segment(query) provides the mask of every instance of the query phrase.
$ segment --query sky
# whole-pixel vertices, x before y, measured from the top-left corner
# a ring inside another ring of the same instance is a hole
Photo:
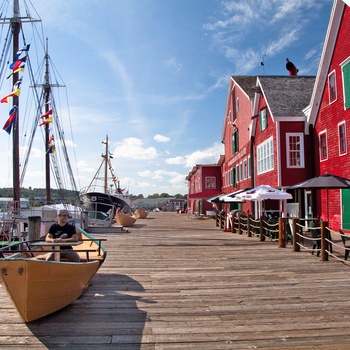
[[[49,55],[58,73],[59,83],[65,86],[63,96],[68,102],[60,115],[76,184],[78,190],[88,185],[99,167],[104,147],[102,143],[108,135],[114,171],[122,187],[134,195],[148,195],[167,193],[171,195],[188,193],[186,177],[195,164],[215,164],[223,152],[221,140],[230,75],[288,75],[285,65],[287,56],[297,67],[300,75],[316,75],[332,7],[333,0],[113,0],[26,0],[31,16],[41,20],[41,30],[48,39]],[[35,144],[32,149],[32,158],[22,187],[44,188],[44,150]],[[12,187],[11,163],[12,139],[5,131],[0,131],[0,163],[3,171],[0,177],[0,187]],[[0,107],[1,122],[6,123],[10,107],[3,103]],[[30,61],[35,63],[34,35],[25,38],[31,44]],[[9,85],[6,81],[1,84],[1,98],[9,93]],[[24,0],[19,0],[22,16],[25,15]],[[22,126],[22,135],[27,135],[26,128]],[[4,38],[2,33],[0,45],[2,50]],[[30,24],[23,23],[24,31]],[[25,95],[21,92],[21,101]]]

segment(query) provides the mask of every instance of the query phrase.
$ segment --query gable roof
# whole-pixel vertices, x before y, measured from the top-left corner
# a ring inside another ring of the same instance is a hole
[[[240,87],[242,91],[244,91],[251,101],[252,99],[253,101],[256,90],[255,92],[255,87],[257,76],[231,76],[231,79]]]
[[[328,73],[332,58],[336,41],[338,34],[345,5],[344,1],[349,5],[350,0],[334,0],[333,6],[328,27],[320,60],[318,71],[316,77],[315,85],[313,91],[310,104],[310,109],[308,119],[309,124],[315,124],[319,109],[325,84],[326,84]]]
[[[260,88],[261,92],[265,99],[273,119],[277,117],[305,117],[302,110],[309,105],[315,81],[315,76],[259,76],[257,80],[257,84]]]

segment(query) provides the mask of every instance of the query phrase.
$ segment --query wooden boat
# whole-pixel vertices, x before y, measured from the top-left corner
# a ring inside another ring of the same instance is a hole
[[[139,209],[135,210],[135,215],[138,217],[136,218],[143,219],[147,218],[148,214],[148,211],[147,211],[143,209]]]
[[[129,227],[133,225],[136,222],[137,218],[131,215],[121,214],[122,213],[118,213],[115,215],[115,219],[118,225],[120,225],[124,227]]]
[[[45,316],[63,308],[75,301],[85,290],[88,286],[90,281],[105,260],[106,256],[106,252],[99,239],[97,240],[81,229],[82,235],[82,243],[72,248],[77,251],[81,258],[81,262],[57,261],[48,261],[44,260],[47,253],[53,251],[51,246],[43,241],[29,242],[24,243],[28,250],[24,251],[13,252],[1,250],[2,256],[0,259],[0,276],[2,283],[13,302],[20,315],[25,322],[29,322]]]

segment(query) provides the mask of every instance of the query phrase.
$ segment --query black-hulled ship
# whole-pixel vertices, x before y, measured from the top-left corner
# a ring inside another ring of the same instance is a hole
[[[111,162],[112,154],[109,152],[108,135],[105,141],[101,142],[105,144],[105,152],[102,156],[102,161],[95,175],[89,185],[81,190],[79,196],[80,202],[83,209],[90,212],[94,212],[115,213],[118,208],[120,212],[127,213],[131,213],[131,201],[128,192],[120,188],[120,182],[115,175]],[[100,177],[100,173],[103,169],[104,173],[102,177]]]

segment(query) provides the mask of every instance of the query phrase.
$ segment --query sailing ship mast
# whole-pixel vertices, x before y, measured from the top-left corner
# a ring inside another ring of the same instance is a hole
[[[24,132],[20,132],[20,125],[19,101],[18,94],[12,94],[12,107],[16,109],[16,116],[12,125],[12,154],[13,192],[13,208],[15,213],[18,213],[20,208],[20,189],[23,183],[34,138],[35,132],[42,114],[41,109],[44,104],[45,113],[49,113],[50,109],[55,106],[52,101],[52,87],[61,87],[62,85],[50,83],[50,78],[48,46],[48,42],[46,42],[45,56],[44,83],[38,84],[31,80],[37,106],[36,111],[37,115],[33,121],[33,126],[24,161],[20,161],[20,135]],[[21,17],[20,12],[19,0],[13,0],[13,13],[7,18],[0,18],[0,24],[5,24],[9,25],[9,31],[5,43],[8,43],[8,51],[12,50],[10,59],[15,63],[18,59],[18,53],[22,51],[20,48],[20,35],[24,46],[28,46],[22,33],[22,23],[27,22],[31,23],[38,22],[42,20],[33,19],[29,13],[27,8],[25,17]],[[50,169],[52,168],[61,198],[65,198],[66,194],[59,167],[60,158],[52,153],[48,152],[52,135],[50,139],[50,126],[48,122],[44,125],[44,129],[45,165],[46,198],[47,202],[51,202],[51,190]],[[64,133],[61,127],[59,119],[55,109],[55,122],[57,141],[60,146],[60,157],[66,161],[66,165],[64,168],[69,177],[73,191],[77,190],[64,138]],[[14,86],[21,83],[18,70],[14,70],[12,74],[12,81]],[[28,57],[27,64],[30,71],[30,78],[34,79],[29,59]],[[36,88],[39,86],[43,89],[40,95]],[[11,43],[12,40],[12,48],[10,47]],[[24,136],[27,136],[25,131]]]
[[[19,142],[19,121],[20,117],[19,112],[19,96],[13,96],[12,107],[17,106],[17,116],[14,122],[13,127],[13,140],[12,144],[13,158],[13,208],[15,213],[19,212],[20,206],[20,165]],[[16,60],[16,55],[19,49],[19,38],[21,27],[22,22],[40,22],[40,20],[36,20],[30,17],[20,17],[19,0],[14,0],[13,7],[13,17],[4,21],[9,20],[11,26],[13,41],[12,39],[13,44],[12,48],[13,56],[13,62],[17,61]],[[12,78],[14,86],[18,80],[19,73],[15,71]]]
[[[14,207],[13,208],[15,212],[19,211],[20,207],[20,168],[19,141],[19,97],[14,95],[13,100],[13,107],[17,105],[17,117],[13,125],[13,203]],[[19,49],[19,36],[21,25],[21,20],[19,16],[19,5],[18,0],[14,0],[14,8],[13,17],[11,20],[11,26],[13,38],[13,63],[16,59],[16,54]],[[18,80],[18,72],[13,75],[13,86]]]

